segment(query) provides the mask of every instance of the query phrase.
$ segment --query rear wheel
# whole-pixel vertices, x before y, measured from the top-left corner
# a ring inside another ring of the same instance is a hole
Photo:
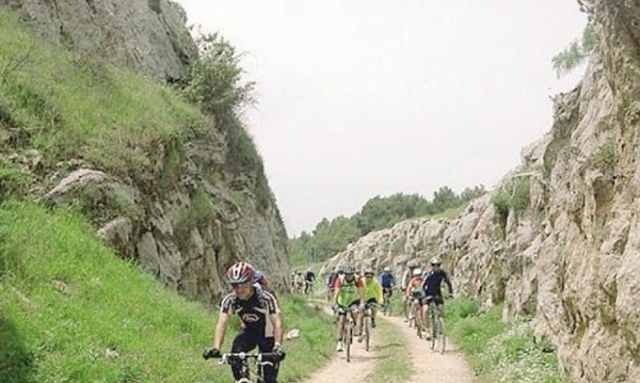
[[[365,350],[369,352],[370,345],[371,317],[367,316],[364,319],[364,324],[363,328],[365,340]]]

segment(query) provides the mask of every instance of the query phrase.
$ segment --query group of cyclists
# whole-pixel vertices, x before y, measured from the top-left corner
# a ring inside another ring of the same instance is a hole
[[[295,293],[300,293],[309,294],[313,292],[313,288],[316,277],[314,272],[309,267],[304,274],[299,271],[292,271],[290,277],[291,291]]]
[[[444,303],[441,287],[442,282],[447,284],[450,296],[453,297],[453,289],[448,275],[441,267],[441,261],[437,256],[430,260],[431,269],[423,271],[416,262],[408,263],[408,269],[404,272],[400,286],[396,286],[396,280],[389,267],[385,267],[382,273],[376,278],[375,271],[369,266],[358,272],[353,264],[343,264],[327,276],[328,298],[337,317],[336,351],[341,352],[344,348],[343,336],[346,316],[350,315],[355,325],[353,335],[362,341],[362,314],[366,309],[370,309],[371,327],[376,328],[376,306],[389,302],[395,288],[399,288],[402,295],[405,320],[408,320],[408,305],[417,313],[416,320],[426,329],[425,319],[431,300],[438,306],[440,317],[444,316]],[[221,299],[220,311],[213,339],[213,347],[206,349],[203,354],[204,359],[225,357],[220,351],[231,316],[238,315],[240,319],[240,330],[232,342],[231,353],[248,353],[257,347],[261,353],[269,353],[277,356],[274,362],[264,366],[263,379],[265,383],[277,383],[277,376],[280,362],[286,355],[282,347],[284,330],[279,303],[265,275],[256,269],[248,262],[239,261],[230,266],[226,273],[226,280],[232,290]],[[242,379],[242,363],[238,360],[230,362],[235,381]],[[303,279],[311,286],[315,280],[315,275],[309,268]],[[300,273],[294,272],[291,277],[295,277]],[[296,283],[292,278],[292,287]]]
[[[420,268],[418,262],[410,262],[402,277],[400,285],[396,286],[396,280],[389,266],[385,268],[376,280],[374,270],[368,267],[363,270],[361,275],[357,273],[356,268],[349,264],[342,265],[328,275],[326,282],[328,297],[333,309],[338,315],[338,324],[336,334],[337,342],[336,351],[341,352],[345,346],[342,337],[346,315],[351,315],[356,326],[354,330],[354,336],[358,336],[362,331],[362,314],[367,306],[371,308],[372,327],[376,328],[376,305],[388,304],[395,288],[401,292],[405,322],[409,321],[411,313],[415,313],[416,323],[426,330],[428,326],[427,320],[429,304],[433,301],[437,306],[440,317],[444,317],[444,301],[441,287],[444,282],[447,286],[449,291],[449,297],[453,297],[453,288],[448,274],[441,268],[442,263],[439,257],[435,257],[430,260],[431,269],[427,270]]]

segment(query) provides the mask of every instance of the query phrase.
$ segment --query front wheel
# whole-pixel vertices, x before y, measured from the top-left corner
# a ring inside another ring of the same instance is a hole
[[[350,363],[350,354],[352,341],[353,327],[352,323],[349,319],[348,322],[345,324],[346,328],[346,336],[344,337],[345,341],[346,355],[346,361]]]

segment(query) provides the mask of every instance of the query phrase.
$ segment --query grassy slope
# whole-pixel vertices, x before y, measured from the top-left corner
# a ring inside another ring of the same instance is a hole
[[[161,286],[132,263],[120,260],[93,235],[93,229],[77,214],[65,210],[49,211],[29,203],[10,203],[0,210],[0,287],[1,291],[0,314],[0,381],[7,382],[220,382],[230,380],[225,367],[209,368],[199,355],[211,341],[215,315],[197,303],[189,302]],[[329,359],[332,349],[332,331],[326,319],[314,312],[300,300],[286,299],[282,302],[287,328],[301,328],[301,338],[284,343],[289,355],[282,372],[283,381],[297,380]],[[120,355],[115,358],[107,357],[107,349],[114,349]],[[229,342],[235,332],[231,328],[227,337]]]
[[[562,377],[558,370],[557,358],[550,345],[546,342],[534,342],[533,333],[528,322],[520,321],[504,323],[501,319],[502,306],[497,306],[483,313],[478,313],[476,303],[468,300],[457,299],[447,302],[446,326],[449,334],[464,353],[479,378],[479,382],[496,383],[561,383],[569,382]]]
[[[216,314],[167,290],[133,264],[118,259],[95,238],[93,228],[78,214],[66,210],[48,211],[34,204],[15,202],[0,207],[0,382],[215,382],[230,381],[228,367],[210,367],[200,357],[201,350],[210,344]],[[0,138],[12,137],[4,148],[37,148],[43,155],[46,168],[59,161],[77,157],[113,174],[147,172],[152,165],[146,152],[155,153],[158,142],[186,138],[209,126],[208,120],[194,107],[186,103],[172,90],[129,72],[117,69],[85,55],[72,54],[38,40],[15,16],[0,7]],[[282,303],[286,327],[301,329],[301,337],[284,345],[290,353],[281,375],[283,382],[299,378],[328,359],[332,345],[332,330],[323,319],[298,299],[284,299]],[[10,192],[20,194],[23,175],[6,162],[0,160],[0,198]],[[107,357],[107,348],[117,351],[117,358]],[[229,331],[227,344],[235,331]]]

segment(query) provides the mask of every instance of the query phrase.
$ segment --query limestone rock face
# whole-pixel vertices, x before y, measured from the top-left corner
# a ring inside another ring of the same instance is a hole
[[[20,148],[4,158],[34,181],[28,194],[52,206],[73,205],[93,220],[99,236],[123,258],[137,260],[142,268],[185,296],[213,304],[226,287],[222,279],[227,268],[238,259],[249,260],[266,273],[275,285],[284,284],[287,271],[287,235],[259,158],[249,165],[233,163],[234,156],[221,130],[213,128],[205,133],[193,134],[187,143],[160,139],[144,150],[146,168],[123,169],[117,174],[109,174],[83,159],[68,158],[47,169],[41,153],[30,148]],[[189,63],[197,56],[196,45],[187,28],[185,11],[176,3],[166,0],[0,0],[0,6],[12,8],[45,39],[60,44],[78,55],[100,56],[119,66],[141,72],[161,83],[181,80]]]
[[[504,302],[506,316],[532,316],[537,336],[549,338],[556,346],[561,366],[574,382],[640,382],[640,267],[639,202],[640,180],[640,60],[640,4],[630,1],[594,0],[585,2],[594,7],[598,43],[581,84],[573,91],[556,96],[554,104],[554,124],[546,136],[522,151],[522,164],[504,177],[494,190],[470,204],[460,216],[450,221],[413,220],[399,223],[392,228],[367,235],[327,262],[325,269],[333,268],[342,261],[381,267],[390,265],[400,274],[408,259],[418,259],[424,266],[432,255],[442,256],[452,276],[457,295],[479,298],[486,306]],[[510,202],[504,215],[493,197],[502,192],[509,196]]]
[[[33,0],[0,0],[0,5],[7,6],[19,12],[27,23],[35,29],[44,38],[64,45],[78,52],[92,56],[100,56],[117,65],[145,73],[157,80],[176,80],[183,77],[186,66],[198,52],[186,26],[186,14],[180,5],[168,0],[53,0],[49,1]]]

